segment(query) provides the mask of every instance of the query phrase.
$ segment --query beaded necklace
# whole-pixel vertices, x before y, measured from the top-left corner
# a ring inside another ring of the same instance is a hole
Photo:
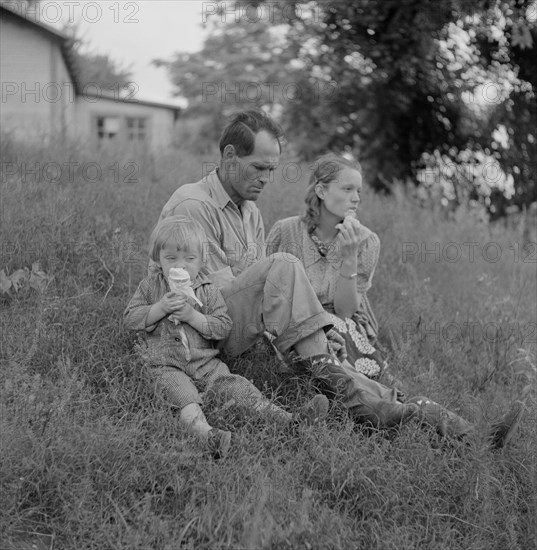
[[[334,241],[329,242],[331,243],[326,243],[320,240],[314,233],[315,229],[310,234],[310,236],[315,245],[316,245],[319,252],[322,257],[326,257],[328,253],[332,247]]]

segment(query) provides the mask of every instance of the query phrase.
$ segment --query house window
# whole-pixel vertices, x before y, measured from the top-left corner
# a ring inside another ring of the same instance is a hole
[[[127,117],[126,121],[127,123],[127,133],[129,141],[145,141],[146,137],[146,119],[137,117]]]
[[[120,121],[119,117],[113,116],[103,116],[97,118],[97,131],[99,140],[106,141],[114,139],[119,132],[120,128]]]

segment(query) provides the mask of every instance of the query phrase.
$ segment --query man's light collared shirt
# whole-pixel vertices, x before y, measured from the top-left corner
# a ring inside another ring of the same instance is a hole
[[[210,279],[219,286],[232,278],[231,268],[237,265],[246,253],[250,263],[265,257],[265,240],[264,227],[259,208],[251,201],[244,201],[239,208],[231,199],[223,187],[215,170],[196,183],[183,185],[176,190],[163,208],[160,219],[173,215],[183,215],[199,221],[203,227],[207,237],[204,247],[205,267]]]

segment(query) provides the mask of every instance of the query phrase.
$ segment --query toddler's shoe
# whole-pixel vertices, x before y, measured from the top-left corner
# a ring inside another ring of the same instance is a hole
[[[207,443],[208,449],[214,459],[218,459],[223,458],[228,454],[231,444],[231,432],[214,428],[209,431]]]

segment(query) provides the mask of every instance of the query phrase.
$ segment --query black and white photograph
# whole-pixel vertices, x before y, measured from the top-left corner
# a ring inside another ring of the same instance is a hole
[[[537,0],[0,0],[0,491],[0,550],[533,550],[537,542]]]

